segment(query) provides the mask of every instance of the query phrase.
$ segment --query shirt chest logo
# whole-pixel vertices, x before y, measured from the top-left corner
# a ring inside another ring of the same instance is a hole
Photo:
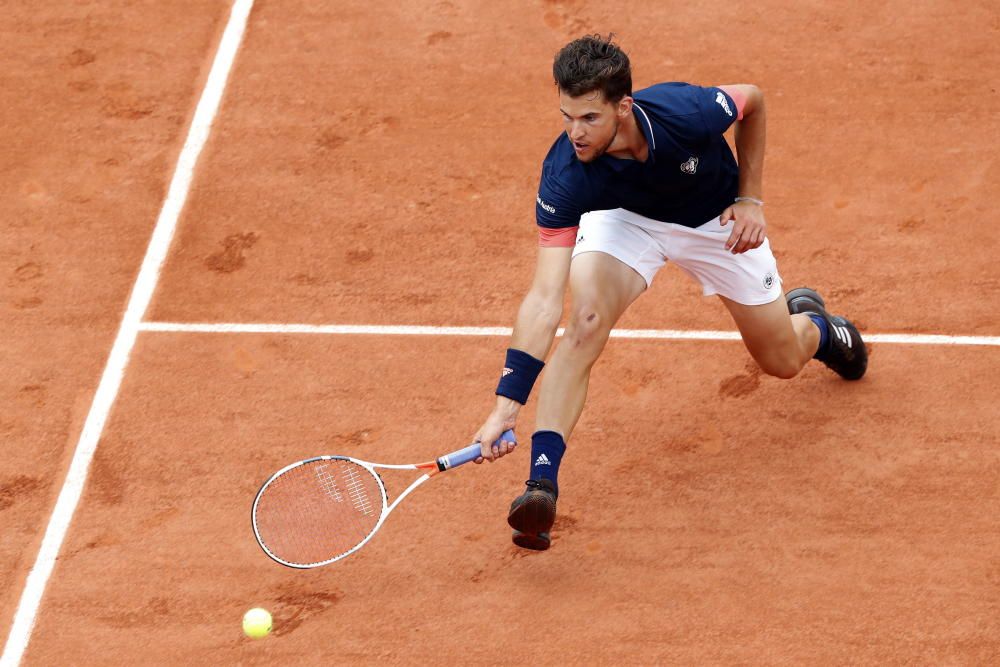
[[[680,165],[680,169],[683,173],[692,175],[696,173],[699,161],[697,157],[690,157],[689,159]]]

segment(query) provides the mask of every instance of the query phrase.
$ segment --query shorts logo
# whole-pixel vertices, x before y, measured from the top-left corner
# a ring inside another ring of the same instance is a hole
[[[724,110],[728,116],[732,117],[733,115],[732,111],[725,96],[722,92],[718,92],[715,100]]]
[[[680,169],[683,173],[690,174],[695,174],[698,166],[699,161],[697,157],[690,157],[688,160],[680,165]]]
[[[774,274],[769,272],[764,276],[763,281],[763,285],[765,289],[770,290],[774,283]]]
[[[582,243],[584,240],[584,239],[583,235],[579,235],[577,238],[575,243],[578,245]]]
[[[536,194],[536,202],[546,211],[551,214],[556,214],[556,209],[553,205],[548,204],[541,199],[539,195]]]

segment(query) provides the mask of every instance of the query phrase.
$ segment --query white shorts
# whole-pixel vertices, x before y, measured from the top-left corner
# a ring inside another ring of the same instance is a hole
[[[699,282],[705,296],[719,294],[743,305],[760,305],[770,303],[781,296],[781,280],[767,239],[757,248],[735,255],[724,247],[732,229],[732,221],[724,228],[717,217],[696,228],[657,221],[624,209],[589,211],[581,217],[573,257],[586,252],[601,252],[611,255],[636,271],[649,286],[658,270],[668,261],[673,262]]]

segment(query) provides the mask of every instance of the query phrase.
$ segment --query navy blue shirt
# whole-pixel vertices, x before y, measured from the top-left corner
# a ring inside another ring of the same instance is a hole
[[[559,229],[578,226],[581,215],[589,211],[622,208],[656,220],[691,227],[700,226],[722,212],[738,194],[738,165],[723,135],[729,126],[737,119],[738,109],[733,99],[722,89],[701,87],[683,83],[661,83],[636,92],[634,96],[633,115],[648,144],[648,157],[645,162],[616,158],[606,154],[589,163],[579,162],[566,132],[559,136],[544,160],[536,204],[537,226],[548,229]]]

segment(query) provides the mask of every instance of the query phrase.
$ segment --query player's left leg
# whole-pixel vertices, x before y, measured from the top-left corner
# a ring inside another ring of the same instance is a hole
[[[795,376],[811,358],[816,358],[846,379],[857,380],[864,376],[867,368],[867,350],[857,328],[846,318],[829,313],[822,298],[814,289],[802,288],[792,290],[784,298],[776,262],[767,239],[760,246],[735,255],[725,249],[724,241],[729,232],[716,218],[696,228],[667,225],[671,237],[669,258],[701,283],[705,295],[718,294],[731,313],[750,353],[764,371],[777,377],[788,378]]]
[[[781,378],[795,377],[816,352],[820,342],[820,330],[806,314],[790,315],[785,299],[781,296],[770,303],[761,305],[745,305],[719,294],[719,297],[731,314],[740,332],[747,350],[765,373]]]

